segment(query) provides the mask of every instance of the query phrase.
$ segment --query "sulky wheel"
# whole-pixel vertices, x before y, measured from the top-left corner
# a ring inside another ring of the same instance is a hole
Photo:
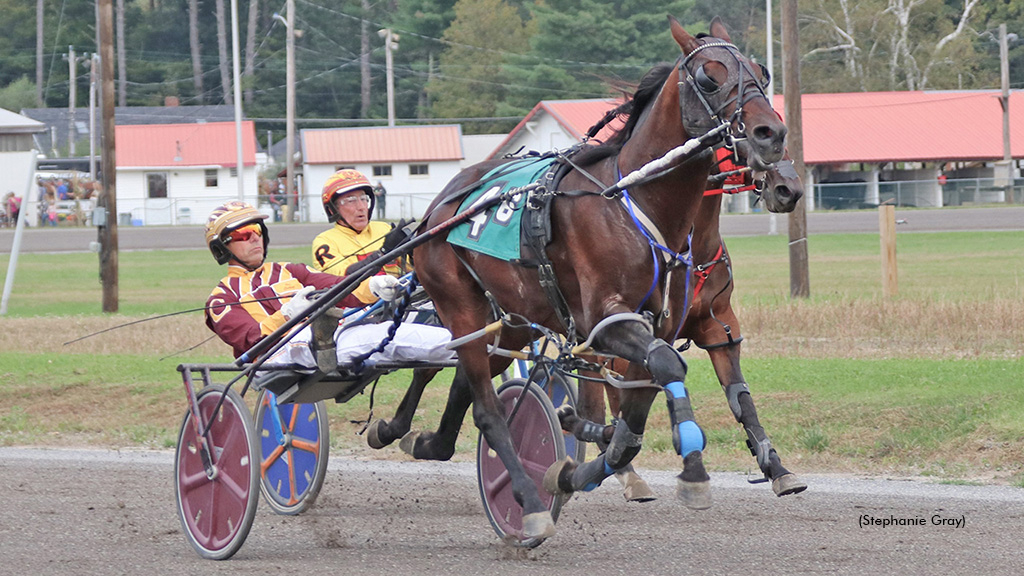
[[[260,473],[261,490],[271,508],[278,514],[293,515],[300,514],[313,505],[323,485],[328,463],[329,447],[329,426],[326,406],[323,400],[312,404],[291,404],[277,405],[274,393],[264,390],[257,397],[255,420],[259,435]]]
[[[535,382],[543,388],[557,413],[558,407],[568,403],[578,414],[578,396],[576,388],[565,376],[558,372],[553,371],[550,376],[551,377]],[[581,463],[585,461],[586,451],[586,443],[578,441],[572,433],[563,431],[563,438],[566,453],[576,461]]]
[[[211,385],[197,393],[200,418],[199,431],[214,419],[207,435],[210,450],[205,452],[191,411],[186,413],[180,429],[175,457],[175,481],[177,510],[187,539],[200,556],[207,559],[224,560],[235,554],[244,542],[254,521],[258,500],[258,469],[255,465],[257,450],[256,437],[248,408],[238,393],[219,385]],[[204,466],[204,454],[209,454],[210,468]],[[224,401],[213,419],[216,408],[222,397]]]
[[[534,384],[527,384],[525,379],[517,378],[508,381],[499,388],[497,394],[507,413],[511,411],[526,386],[526,394],[509,426],[513,445],[528,475],[534,480],[542,500],[550,511],[553,520],[557,521],[563,499],[551,495],[542,488],[542,480],[545,472],[553,463],[565,457],[565,446],[556,414],[546,393]],[[532,548],[540,544],[543,540],[522,538],[522,508],[514,499],[510,476],[504,465],[481,434],[478,441],[477,468],[480,493],[488,519],[499,537],[523,547]]]

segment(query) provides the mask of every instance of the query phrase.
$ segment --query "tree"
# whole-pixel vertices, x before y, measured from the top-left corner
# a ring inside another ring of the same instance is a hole
[[[856,90],[922,90],[930,87],[957,88],[962,81],[963,73],[972,69],[978,57],[974,52],[970,23],[981,0],[819,0],[802,15],[801,45],[810,48],[803,56],[802,82],[805,92]]]
[[[524,23],[517,10],[501,0],[459,0],[455,5],[455,18],[443,36],[447,46],[440,56],[440,74],[427,85],[427,92],[431,99],[431,111],[436,118],[495,117],[498,104],[504,100],[508,92],[508,77],[502,64],[527,50],[530,25]],[[495,123],[481,129],[498,129],[502,124]]]
[[[31,108],[36,107],[36,87],[25,75],[5,87],[0,88],[0,108],[17,112],[25,108]]]
[[[37,0],[36,13],[36,97],[36,106],[39,107],[43,106],[43,57],[44,35],[44,0]]]
[[[225,12],[224,0],[216,0],[217,40],[219,61],[219,67],[224,103],[230,105],[234,103],[230,69],[231,63],[227,48],[227,20]]]
[[[127,106],[127,60],[125,38],[125,0],[117,0],[116,7],[116,47],[119,84],[118,89],[118,106]]]
[[[259,13],[259,0],[250,0],[248,18],[245,49],[245,61],[242,73],[242,83],[245,88],[244,96],[243,100],[247,106],[251,105],[254,100],[255,52],[255,43],[257,32]]]
[[[193,84],[196,94],[197,103],[202,105],[204,97],[202,63],[201,54],[202,46],[200,42],[199,29],[198,23],[199,17],[199,11],[198,0],[189,0],[189,38],[192,69]]]

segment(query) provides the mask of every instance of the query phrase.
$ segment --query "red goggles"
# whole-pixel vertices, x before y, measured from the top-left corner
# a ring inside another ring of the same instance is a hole
[[[244,242],[251,240],[254,237],[262,237],[262,227],[258,224],[249,224],[229,232],[224,239],[225,244],[235,241]]]

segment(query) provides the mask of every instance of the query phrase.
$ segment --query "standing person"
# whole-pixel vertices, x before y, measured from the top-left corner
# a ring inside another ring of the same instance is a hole
[[[387,193],[381,181],[378,180],[377,184],[373,189],[373,194],[376,200],[377,214],[378,221],[385,219],[386,209],[386,195]]]
[[[329,221],[336,224],[316,237],[312,245],[313,263],[317,270],[343,276],[350,266],[385,251],[389,251],[400,243],[407,234],[404,228],[412,222],[403,220],[396,226],[383,222],[370,220],[375,201],[372,185],[362,173],[352,169],[342,169],[329,177],[322,190],[322,202]],[[359,299],[371,298],[367,280],[354,293]],[[403,269],[398,262],[393,262],[383,268],[390,274],[400,275]]]
[[[233,201],[213,209],[205,227],[206,243],[218,264],[228,264],[228,274],[216,286],[207,300],[206,325],[231,347],[236,358],[291,319],[304,313],[312,303],[307,297],[313,290],[327,288],[342,281],[343,277],[318,272],[303,264],[266,262],[269,234],[264,221],[268,217],[242,201]],[[454,354],[444,347],[450,340],[450,333],[442,328],[410,324],[398,325],[394,338],[383,351],[370,358],[400,361],[436,361],[450,359]],[[386,324],[369,324],[346,328],[342,326],[335,333],[338,362],[344,363],[377,347],[383,340],[390,326]],[[274,356],[272,362],[297,363],[311,367],[317,365],[310,349],[311,330],[306,326]],[[393,300],[401,294],[399,282],[387,274],[370,278],[369,287],[373,299]],[[339,306],[360,307],[367,303],[351,293],[339,302]]]
[[[9,192],[6,201],[6,211],[13,226],[17,224],[21,208],[22,200],[21,196],[15,196],[14,192]]]

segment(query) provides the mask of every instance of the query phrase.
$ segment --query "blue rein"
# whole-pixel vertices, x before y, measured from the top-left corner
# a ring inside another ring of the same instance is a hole
[[[670,263],[674,261],[682,262],[686,269],[685,279],[685,297],[683,311],[672,341],[676,340],[682,328],[689,307],[690,269],[693,265],[692,258],[689,254],[681,254],[662,244],[655,239],[653,235],[641,221],[636,214],[633,200],[627,189],[622,189],[623,203],[635,226],[648,241],[654,266],[654,272],[652,282],[647,292],[635,311],[638,315],[650,298],[658,284],[660,276],[660,263],[659,252],[667,253]],[[687,238],[688,247],[692,239],[692,231]],[[621,180],[621,173],[617,168],[617,176]]]

